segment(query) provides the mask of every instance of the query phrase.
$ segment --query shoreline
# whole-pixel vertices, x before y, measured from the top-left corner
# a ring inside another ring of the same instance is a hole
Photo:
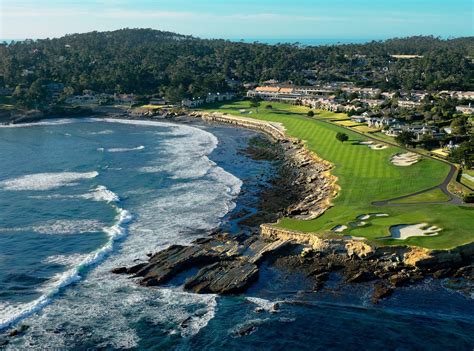
[[[315,233],[300,233],[279,228],[263,223],[257,232],[243,238],[236,238],[220,232],[196,241],[190,246],[181,247],[173,246],[152,256],[149,263],[131,267],[118,267],[114,272],[143,278],[140,284],[150,286],[163,284],[176,275],[195,265],[202,269],[193,277],[188,278],[184,286],[186,290],[227,294],[244,292],[258,277],[259,264],[264,261],[285,260],[285,265],[291,269],[305,272],[315,283],[315,290],[321,289],[330,272],[341,271],[348,283],[375,281],[374,302],[391,294],[396,287],[415,283],[429,276],[437,278],[450,277],[472,279],[472,260],[474,245],[470,244],[451,250],[431,250],[403,245],[378,247],[372,243],[339,236],[326,237]],[[284,130],[280,125],[218,113],[192,112],[187,116],[151,118],[147,116],[135,115],[128,111],[117,114],[101,113],[93,117],[99,117],[179,123],[192,123],[197,120],[213,124],[225,124],[254,130],[266,135],[282,148],[285,166],[292,168],[296,174],[294,184],[302,187],[295,192],[303,195],[280,216],[291,216],[301,219],[316,218],[333,205],[331,201],[339,190],[336,183],[337,178],[330,174],[331,164],[308,151],[301,141],[287,137]],[[212,286],[218,280],[227,281],[227,285]],[[169,263],[170,256],[179,257],[179,262]],[[237,287],[230,284],[237,279],[240,283]],[[244,254],[247,249],[254,251],[252,255]]]

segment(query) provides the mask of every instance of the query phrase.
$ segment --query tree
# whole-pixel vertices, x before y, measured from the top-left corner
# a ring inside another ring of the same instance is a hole
[[[452,148],[450,154],[450,158],[452,162],[459,163],[463,167],[468,168],[472,168],[474,165],[474,137],[471,136],[470,140],[466,141],[462,143],[457,147]]]
[[[314,117],[315,114],[314,111],[310,110],[307,112],[307,116],[310,117]]]
[[[255,108],[257,113],[258,113],[258,108],[261,104],[258,98],[255,98],[250,101],[250,107]]]
[[[462,136],[467,134],[469,126],[468,125],[468,120],[466,116],[459,116],[461,117],[454,118],[450,125],[452,129],[452,134]]]
[[[399,144],[403,146],[409,146],[413,145],[413,141],[415,137],[415,135],[413,132],[407,131],[402,131],[399,135],[395,137],[395,141]]]
[[[336,135],[336,139],[340,141],[342,144],[345,141],[349,140],[349,139],[348,135],[344,133],[338,132]]]

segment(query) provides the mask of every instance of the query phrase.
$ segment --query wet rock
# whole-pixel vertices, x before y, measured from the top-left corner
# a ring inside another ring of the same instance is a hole
[[[203,268],[194,276],[187,279],[184,285],[184,289],[199,293],[235,294],[245,291],[258,277],[259,269],[255,264],[242,260],[233,260],[235,261],[221,262],[217,262]]]
[[[240,337],[249,335],[256,331],[256,326],[252,325],[247,325],[238,329],[235,333],[236,336]]]
[[[277,313],[280,309],[280,304],[278,303],[274,303],[270,309],[269,312],[272,313]]]
[[[363,271],[351,272],[346,273],[346,282],[351,283],[357,283],[366,282],[370,281],[374,279],[374,274],[370,272],[362,270]]]
[[[140,284],[146,286],[154,286],[165,283],[171,279],[176,275],[190,268],[215,262],[219,259],[219,253],[209,250],[205,250],[198,246],[186,246],[174,245],[152,256],[149,262],[139,267],[132,267],[133,269],[129,269],[129,274],[135,274],[136,277],[142,277]]]
[[[111,273],[118,274],[127,274],[128,272],[128,271],[127,267],[117,267],[119,268],[115,268],[111,270]]]
[[[382,299],[390,296],[393,294],[394,290],[393,288],[389,286],[384,282],[376,282],[374,285],[374,290],[372,298],[372,302],[375,304],[379,302]]]
[[[389,280],[392,285],[396,287],[399,287],[408,284],[410,281],[410,276],[407,274],[400,272],[400,273],[390,276]]]

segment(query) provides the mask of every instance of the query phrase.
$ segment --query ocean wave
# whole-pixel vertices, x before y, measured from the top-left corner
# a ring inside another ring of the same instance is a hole
[[[145,146],[141,145],[141,146],[130,148],[110,148],[105,151],[113,153],[124,152],[137,151],[144,150],[145,148]]]
[[[0,232],[33,232],[41,234],[55,234],[59,235],[72,234],[77,234],[90,233],[95,232],[102,231],[103,225],[100,221],[94,220],[51,220],[38,225],[25,227],[4,228],[0,228]]]
[[[79,195],[81,198],[88,199],[95,201],[104,201],[109,203],[112,202],[119,202],[120,200],[119,196],[115,193],[111,191],[106,187],[102,185],[99,185],[92,191],[86,194]]]
[[[64,288],[80,280],[85,271],[103,260],[106,256],[112,252],[114,243],[125,236],[127,231],[124,225],[128,223],[132,220],[132,216],[128,211],[115,206],[118,213],[115,224],[109,227],[103,228],[104,232],[108,235],[109,239],[107,243],[99,249],[88,255],[79,263],[73,268],[52,278],[49,284],[42,289],[44,293],[40,298],[28,303],[19,305],[5,304],[2,308],[2,314],[0,317],[0,330],[4,329],[17,322],[39,311],[50,303],[54,297]]]
[[[102,185],[99,185],[94,189],[89,192],[84,194],[74,195],[55,194],[45,195],[34,195],[28,196],[28,198],[35,199],[45,200],[46,199],[83,199],[97,201],[104,201],[108,203],[113,202],[119,202],[120,200],[119,196]]]
[[[5,190],[14,191],[41,191],[50,190],[66,186],[72,186],[77,184],[77,181],[85,179],[91,179],[96,177],[100,174],[95,171],[90,172],[85,172],[81,173],[77,172],[45,173],[32,174],[21,176],[17,178],[6,180],[0,182],[0,187]]]

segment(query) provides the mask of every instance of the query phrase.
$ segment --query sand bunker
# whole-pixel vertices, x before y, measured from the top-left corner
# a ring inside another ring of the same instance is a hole
[[[362,220],[362,221],[370,219],[372,217],[388,217],[389,215],[385,213],[376,213],[374,214],[364,214],[357,217],[358,220]]]
[[[348,228],[346,225],[339,225],[335,227],[331,230],[334,232],[338,233],[342,232]]]
[[[401,154],[397,154],[391,157],[391,161],[393,165],[400,166],[410,166],[418,162],[421,158],[421,156],[417,154],[410,152],[409,152]]]
[[[350,240],[363,241],[367,239],[363,237],[361,237],[353,236],[349,235],[344,236],[344,239]]]
[[[420,224],[406,225],[400,225],[394,226],[390,228],[391,238],[393,239],[402,240],[406,239],[410,237],[423,236],[436,236],[443,229],[436,226],[431,226],[427,223],[418,223]]]
[[[389,146],[382,144],[377,144],[372,141],[367,141],[365,142],[360,142],[361,145],[366,145],[373,150],[382,150],[387,148]]]

